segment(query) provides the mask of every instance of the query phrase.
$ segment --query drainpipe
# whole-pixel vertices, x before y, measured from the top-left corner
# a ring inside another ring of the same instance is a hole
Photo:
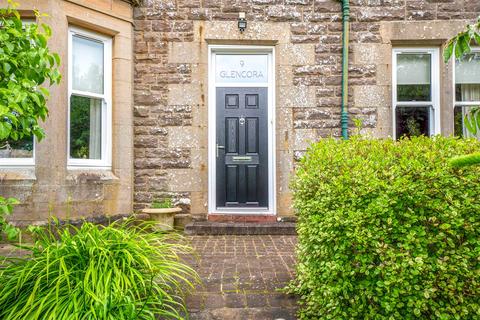
[[[350,15],[349,0],[342,0],[342,20],[343,24],[342,43],[343,46],[342,51],[342,86],[341,109],[341,126],[342,136],[344,140],[348,139],[348,114],[347,110],[348,98],[348,62],[349,40],[349,19]]]

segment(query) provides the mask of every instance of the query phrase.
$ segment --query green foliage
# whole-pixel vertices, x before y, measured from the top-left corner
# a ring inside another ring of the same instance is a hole
[[[89,154],[88,145],[89,147],[90,131],[90,98],[75,96],[71,96],[70,121],[70,156],[77,158],[88,158]]]
[[[480,153],[474,153],[472,154],[455,157],[449,160],[451,166],[455,168],[460,168],[468,166],[480,164]]]
[[[167,198],[162,201],[156,200],[155,199],[152,203],[151,208],[157,209],[166,208],[172,208],[173,206],[172,200],[169,198]]]
[[[28,248],[32,253],[20,259],[9,259],[4,269],[0,270],[0,318],[5,320],[22,319],[53,319],[57,320],[94,319],[110,319],[115,320],[132,319],[157,319],[157,317],[180,319],[186,311],[182,301],[182,294],[197,281],[198,277],[193,269],[182,262],[178,254],[190,254],[192,250],[179,235],[155,231],[148,223],[136,227],[131,219],[104,227],[85,222],[79,229],[72,226],[63,228],[43,229],[33,228],[36,239],[34,245]]]
[[[480,16],[476,23],[466,26],[465,30],[459,33],[454,37],[449,40],[445,46],[444,51],[444,59],[446,63],[448,62],[453,55],[458,59],[462,58],[466,54],[470,53],[472,44],[480,45]]]
[[[476,135],[479,130],[480,124],[480,108],[478,107],[472,107],[465,116],[464,119],[464,124],[466,128],[471,134]]]
[[[456,59],[460,59],[471,52],[472,45],[475,44],[480,45],[480,16],[476,23],[466,26],[465,30],[459,33],[448,41],[444,49],[444,58],[446,64],[451,58],[454,55]],[[474,135],[476,135],[480,128],[480,107],[473,107],[464,117],[463,121],[467,130]],[[460,166],[476,164],[480,163],[479,159],[475,155],[465,158],[452,159],[451,165],[455,167]]]
[[[2,240],[2,233],[6,233],[8,240],[12,240],[16,239],[19,233],[19,229],[10,224],[6,219],[6,216],[11,215],[13,210],[13,206],[19,203],[18,199],[12,198],[7,198],[0,197],[0,240]]]
[[[27,136],[35,135],[39,141],[44,137],[44,131],[38,124],[39,119],[45,120],[48,113],[46,102],[49,95],[49,90],[41,85],[48,80],[50,84],[59,84],[61,77],[57,68],[60,62],[58,54],[50,52],[47,46],[47,42],[52,33],[49,26],[43,23],[39,25],[35,23],[23,24],[18,11],[10,6],[0,10],[0,69],[0,140],[8,139],[17,140]]]
[[[25,138],[35,136],[40,141],[44,136],[44,132],[38,123],[39,119],[44,120],[48,114],[46,103],[49,93],[48,89],[42,86],[47,79],[51,85],[60,83],[61,77],[58,68],[60,61],[58,54],[50,52],[47,46],[47,42],[52,33],[49,26],[42,23],[40,27],[37,23],[23,24],[15,4],[12,0],[8,0],[8,7],[0,9],[0,142],[10,141],[10,145]],[[0,233],[5,232],[10,239],[15,238],[19,231],[5,220],[5,216],[12,213],[12,205],[19,202],[13,199],[6,199],[0,196]],[[40,14],[36,12],[37,19],[41,18]]]
[[[480,150],[479,141],[440,137],[416,137],[394,141],[390,139],[372,140],[355,136],[350,141],[326,139],[312,145],[299,164],[292,186],[294,193],[294,205],[299,216],[298,227],[299,240],[296,279],[289,285],[288,290],[299,295],[301,307],[299,313],[300,319],[480,319],[480,215],[480,167],[474,166],[463,169],[454,169],[447,165],[447,158]]]

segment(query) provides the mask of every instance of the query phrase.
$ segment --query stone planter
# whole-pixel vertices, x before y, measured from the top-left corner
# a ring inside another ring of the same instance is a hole
[[[183,210],[180,208],[161,208],[157,209],[151,208],[142,209],[142,213],[148,214],[150,216],[150,220],[154,221],[157,227],[162,230],[172,230],[174,226],[174,218],[175,214],[180,212]]]

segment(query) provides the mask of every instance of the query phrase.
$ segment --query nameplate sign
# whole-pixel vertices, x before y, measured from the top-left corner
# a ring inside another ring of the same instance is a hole
[[[216,54],[216,83],[268,83],[268,55],[254,55]]]

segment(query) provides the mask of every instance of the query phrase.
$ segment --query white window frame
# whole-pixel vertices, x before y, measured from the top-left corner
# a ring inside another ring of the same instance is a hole
[[[33,157],[25,158],[1,158],[0,156],[0,167],[9,167],[13,168],[18,167],[31,167],[35,166],[35,154],[36,146],[37,140],[36,142],[36,137],[32,134],[33,143],[32,156]],[[36,19],[37,18],[34,17],[30,18],[22,18],[22,25],[36,23]]]
[[[431,47],[402,47],[392,49],[392,119],[393,137],[397,140],[396,131],[396,107],[430,107],[430,129],[429,136],[437,135],[441,133],[440,116],[440,73],[439,48]],[[431,54],[431,101],[397,101],[397,56],[404,53],[409,54]]]
[[[36,140],[35,136],[32,133],[33,142],[32,157],[28,158],[0,158],[0,167],[31,167],[35,166],[35,162]]]
[[[276,215],[276,172],[275,119],[276,114],[275,109],[275,48],[272,46],[248,45],[208,45],[208,140],[208,161],[209,165],[208,176],[208,215],[222,214],[243,215],[248,214],[271,215]],[[218,208],[216,202],[216,93],[216,86],[227,87],[265,87],[268,91],[268,162],[269,169],[268,176],[269,193],[268,198],[268,207],[262,208]],[[264,83],[217,83],[215,77],[215,72],[216,68],[215,59],[216,54],[264,54],[268,55],[268,82]]]
[[[464,109],[465,111],[464,107],[467,107],[480,106],[480,101],[457,101],[456,96],[456,70],[457,60],[454,55],[453,58],[453,69],[452,67],[453,73],[453,77],[452,75],[453,83],[453,108],[455,111],[455,107],[462,107],[462,115],[465,116]],[[471,49],[471,53],[480,53],[480,47],[472,47]],[[463,125],[463,133],[465,137],[467,133],[467,130]],[[462,124],[463,122],[463,116],[462,118]]]
[[[68,49],[68,106],[67,129],[67,155],[68,159],[67,164],[68,169],[87,169],[91,168],[98,169],[111,169],[112,139],[112,38],[98,33],[75,27],[69,26]],[[102,129],[101,137],[102,141],[101,150],[102,159],[78,159],[70,157],[70,101],[72,94],[84,97],[102,99],[102,119],[101,123]],[[104,93],[102,94],[76,90],[72,89],[73,83],[73,45],[73,36],[79,36],[104,43]]]

